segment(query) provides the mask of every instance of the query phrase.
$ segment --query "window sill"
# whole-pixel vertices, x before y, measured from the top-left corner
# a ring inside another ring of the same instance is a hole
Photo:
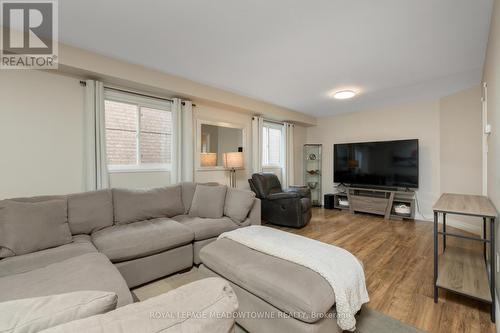
[[[265,169],[281,169],[284,168],[280,165],[263,165],[262,168]]]
[[[108,173],[112,174],[115,173],[140,173],[167,172],[171,172],[171,165],[164,167],[158,167],[150,166],[152,167],[144,166],[139,166],[135,167],[127,166],[114,166],[108,167]]]

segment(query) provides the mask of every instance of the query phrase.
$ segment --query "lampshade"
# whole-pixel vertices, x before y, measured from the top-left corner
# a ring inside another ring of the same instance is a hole
[[[215,153],[201,153],[200,156],[200,162],[202,167],[206,167],[215,166],[217,165],[217,154]]]
[[[233,169],[239,168],[243,168],[244,165],[243,160],[243,153],[241,152],[227,152],[229,153],[224,153],[223,157],[224,163],[224,167],[227,168],[235,168]]]

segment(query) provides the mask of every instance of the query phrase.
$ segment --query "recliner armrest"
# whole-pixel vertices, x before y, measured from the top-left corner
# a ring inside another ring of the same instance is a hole
[[[279,193],[275,193],[268,195],[266,199],[273,201],[274,200],[289,199],[300,198],[300,194],[299,194],[295,192],[281,192]]]
[[[310,189],[306,186],[291,186],[285,191],[288,193],[295,193],[299,194],[301,198],[309,198],[311,197],[311,193]]]

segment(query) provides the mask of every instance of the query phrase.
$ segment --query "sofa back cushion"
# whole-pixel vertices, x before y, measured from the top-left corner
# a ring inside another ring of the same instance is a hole
[[[67,198],[62,198],[53,200],[34,202],[25,202],[13,200],[6,200],[0,201],[0,258],[29,253],[49,248],[66,244],[71,242],[72,238],[67,219]]]
[[[250,191],[233,188],[228,188],[225,200],[224,211],[224,215],[232,219],[234,223],[240,224],[244,223],[249,213],[253,206],[255,197],[255,193]]]
[[[119,224],[123,224],[155,218],[176,216],[184,213],[184,207],[182,202],[181,189],[181,184],[172,186],[143,190],[113,189],[113,196],[114,218],[115,223]]]
[[[196,183],[192,182],[183,182],[181,183],[182,193],[182,201],[185,209],[184,214],[188,214],[192,203],[193,198],[196,188]]]
[[[115,310],[117,303],[117,296],[115,293],[102,291],[78,291],[69,293],[38,297],[13,300],[0,303],[0,332],[5,333],[28,333],[41,331],[48,328],[76,320],[81,319]]]
[[[227,190],[227,186],[223,185],[207,185],[197,184],[194,194],[191,206],[189,211],[189,215],[192,216],[204,218],[221,218],[224,213],[224,204]]]
[[[111,190],[102,190],[98,191],[94,191],[68,195],[68,220],[70,229],[73,235],[78,234],[90,234],[93,232],[104,228],[113,225],[113,207],[112,194]]]

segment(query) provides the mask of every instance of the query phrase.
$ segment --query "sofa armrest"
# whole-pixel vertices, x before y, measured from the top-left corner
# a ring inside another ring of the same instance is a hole
[[[208,278],[193,282],[147,300],[125,306],[104,314],[92,316],[87,318],[70,322],[50,328],[43,332],[48,333],[84,332],[89,333],[113,332],[130,333],[141,332],[145,333],[166,332],[193,332],[216,333],[229,333],[234,331],[234,315],[238,308],[238,302],[235,294],[228,282],[220,278]]]
[[[267,200],[273,201],[277,200],[288,199],[293,199],[300,198],[300,194],[295,192],[279,192],[281,193],[276,193],[270,194],[267,198]]]
[[[250,225],[261,225],[261,200],[257,198],[255,198],[254,201],[254,203],[251,210],[250,211],[248,218],[250,221]]]

